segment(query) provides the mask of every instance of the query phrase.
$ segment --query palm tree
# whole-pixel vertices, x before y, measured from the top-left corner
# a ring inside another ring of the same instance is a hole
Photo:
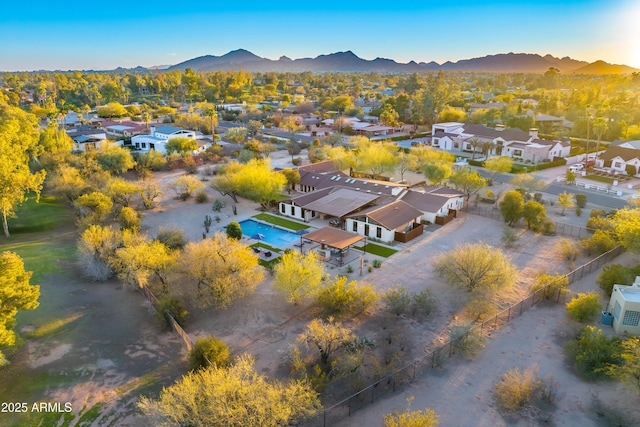
[[[475,159],[476,149],[480,147],[481,147],[482,143],[479,139],[475,138],[472,138],[468,140],[468,144],[471,146],[472,152],[472,160],[474,160]]]
[[[215,127],[218,123],[218,118],[217,113],[215,107],[208,107],[203,112],[204,116],[209,117],[210,119],[212,137],[212,141],[215,146]]]
[[[592,128],[594,134],[597,138],[597,148],[596,153],[598,153],[602,136],[608,131],[608,124],[607,119],[601,117],[597,117],[593,123]]]

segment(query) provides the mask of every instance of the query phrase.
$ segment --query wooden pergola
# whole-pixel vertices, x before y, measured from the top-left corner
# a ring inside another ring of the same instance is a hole
[[[359,235],[331,227],[324,227],[312,232],[302,235],[300,245],[301,251],[305,240],[311,241],[320,244],[322,249],[328,248],[335,249],[339,251],[338,265],[342,267],[344,251],[359,241],[364,240],[366,246],[366,236]],[[328,261],[328,259],[323,260]]]

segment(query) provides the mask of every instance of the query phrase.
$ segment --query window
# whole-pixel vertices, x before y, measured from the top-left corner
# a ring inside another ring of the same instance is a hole
[[[369,224],[365,224],[365,228],[364,233],[365,236],[369,236]]]
[[[146,148],[146,143],[143,143],[141,144],[142,148]]]
[[[621,307],[618,301],[616,301],[614,308],[614,313],[613,311],[614,318],[618,319],[620,317]]]
[[[286,206],[283,204],[281,204],[281,211],[284,215],[286,212]]]
[[[377,227],[377,229],[376,234],[377,238],[381,238],[382,236],[382,229],[381,227]]]
[[[626,310],[624,313],[624,317],[622,323],[623,325],[632,326],[638,326],[640,322],[640,312],[638,311]]]
[[[352,230],[353,232],[357,232],[358,230],[358,223],[355,221],[353,221],[353,225]]]
[[[622,168],[623,164],[620,162],[615,162],[613,165],[614,168]]]
[[[295,216],[295,208],[292,204],[290,211],[291,215],[294,216]]]

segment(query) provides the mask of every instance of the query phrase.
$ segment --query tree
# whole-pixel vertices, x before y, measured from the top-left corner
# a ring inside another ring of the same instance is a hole
[[[196,297],[202,307],[206,307],[211,305],[222,308],[228,306],[233,300],[251,294],[263,277],[263,270],[258,264],[258,258],[247,250],[245,246],[237,240],[227,238],[226,234],[218,233],[211,238],[188,243],[185,247],[178,264],[183,275],[195,281],[197,289]]]
[[[398,121],[399,116],[393,106],[388,103],[386,103],[382,106],[382,110],[379,117],[380,122],[385,126],[394,127],[398,126],[399,122]]]
[[[638,393],[640,390],[640,338],[636,337],[629,337],[621,342],[622,351],[620,355],[621,359],[620,364],[612,364],[607,367],[607,371],[609,375],[634,387]]]
[[[154,180],[145,180],[138,183],[140,190],[139,195],[140,195],[143,205],[145,209],[150,209],[154,207],[155,201],[159,196],[163,194],[160,188],[160,184]]]
[[[500,203],[500,207],[503,218],[505,222],[512,226],[516,224],[522,216],[523,213],[524,201],[522,194],[515,190],[509,190],[504,195],[503,199]]]
[[[156,171],[163,169],[167,166],[167,161],[165,156],[161,152],[154,150],[150,150],[150,151],[140,154],[137,159],[137,168],[135,169],[141,168]]]
[[[226,367],[229,363],[229,348],[223,341],[216,337],[210,336],[198,338],[189,354],[189,364],[191,369],[207,368],[212,365],[218,367]]]
[[[240,356],[230,367],[210,367],[189,373],[176,383],[163,389],[157,401],[143,397],[137,405],[150,418],[149,424],[156,425],[226,426],[231,427],[277,427],[297,424],[316,413],[321,406],[317,395],[307,382],[293,381],[286,384],[275,381],[269,381],[266,376],[258,374],[254,368],[254,360],[249,356]]]
[[[402,411],[397,411],[383,416],[384,422],[384,427],[437,427],[439,424],[437,415],[434,410],[427,408],[424,410],[411,411],[410,409],[411,403],[414,397],[412,396],[407,399],[408,403],[407,407]]]
[[[602,330],[591,326],[586,326],[575,339],[568,342],[565,348],[567,357],[579,374],[584,378],[588,380],[600,380],[606,378],[611,365],[620,365],[622,348],[620,339],[616,337],[609,337],[602,335]]]
[[[29,161],[38,154],[38,125],[36,117],[23,111],[23,110],[0,103],[0,210],[2,217],[3,229],[6,237],[10,237],[7,219],[15,214],[15,208],[27,199],[27,193],[32,192],[38,201],[45,175],[44,170],[32,174],[29,165]]]
[[[16,326],[15,317],[19,310],[32,310],[38,307],[39,303],[40,290],[38,285],[31,285],[30,281],[33,273],[25,271],[22,259],[15,252],[5,251],[0,254],[0,346],[13,346],[16,342],[16,334],[12,329]],[[0,365],[4,364],[4,355],[0,350]]]
[[[215,127],[217,126],[218,122],[218,116],[214,105],[207,105],[203,110],[203,114],[204,116],[209,118],[210,122],[210,129],[212,136],[212,141],[214,145],[215,143]]]
[[[86,226],[91,225],[96,225],[104,223],[111,212],[113,208],[113,203],[110,197],[100,192],[90,192],[92,193],[84,194],[76,199],[75,204],[79,211],[81,217],[80,222],[81,224]]]
[[[320,352],[320,360],[322,368],[326,371],[330,369],[330,365],[331,358],[336,351],[350,343],[355,339],[355,335],[347,328],[338,323],[330,316],[327,321],[316,319],[312,320],[307,326],[305,331],[298,337],[298,341],[308,345],[312,345]]]
[[[400,150],[397,154],[397,162],[396,169],[400,174],[401,179],[401,183],[405,183],[404,174],[407,172],[415,168],[416,167],[415,158],[404,151]]]
[[[393,171],[396,167],[398,160],[396,155],[397,147],[394,143],[372,142],[364,137],[354,137],[349,140],[356,144],[357,157],[356,158],[356,170],[369,173],[373,178],[381,176],[385,173]]]
[[[282,121],[280,125],[283,129],[290,133],[290,137],[293,141],[295,134],[301,127],[298,123],[296,118],[292,116],[286,116]]]
[[[194,139],[185,137],[175,137],[168,140],[165,145],[165,149],[168,154],[174,153],[178,153],[184,156],[185,155],[197,151],[198,147],[197,143]]]
[[[110,102],[105,106],[99,107],[97,111],[98,116],[102,118],[106,118],[121,117],[127,115],[127,110],[123,105],[118,102]]]
[[[575,184],[576,180],[576,175],[574,171],[570,169],[567,169],[565,175],[565,179],[566,183],[571,185]]]
[[[475,138],[468,139],[468,143],[471,148],[472,154],[472,160],[476,159],[475,158],[475,155],[477,151],[477,148],[481,147],[482,143],[483,142],[479,139]]]
[[[609,130],[608,120],[602,117],[597,117],[594,121],[592,125],[592,130],[597,139],[597,151],[599,152],[600,148],[600,144],[602,136]]]
[[[241,196],[257,202],[266,203],[276,198],[286,183],[286,179],[284,175],[278,172],[271,170],[269,160],[252,159],[245,165],[235,162],[230,163],[223,167],[215,178],[211,181],[210,186],[218,191],[223,195],[228,195],[237,203],[237,196]]]
[[[611,232],[603,230],[596,230],[590,238],[581,239],[580,244],[590,255],[593,254],[598,255],[603,254],[615,248],[618,244]]]
[[[179,198],[183,201],[187,199],[192,195],[194,191],[204,188],[205,186],[196,176],[192,175],[183,175],[176,178],[171,187],[176,193]]]
[[[285,168],[282,172],[286,179],[287,190],[289,194],[295,187],[295,185],[300,183],[300,174],[298,169]]]
[[[132,156],[130,151],[127,148],[121,147],[115,144],[110,143],[108,144],[104,144],[98,157],[98,164],[106,171],[118,174],[126,172],[134,167],[136,163]]]
[[[239,150],[241,144],[246,138],[247,133],[247,129],[242,127],[236,127],[230,129],[225,133],[224,137],[229,140],[235,142],[238,146]]]
[[[176,256],[165,244],[156,240],[150,240],[146,237],[129,232],[124,232],[122,242],[108,258],[108,263],[111,268],[125,284],[135,289],[148,285],[153,277],[158,278],[162,285],[163,291],[167,291],[167,274],[176,267]]]
[[[373,286],[369,284],[361,283],[355,280],[351,281],[345,276],[336,276],[327,287],[324,287],[318,294],[318,303],[323,307],[325,312],[334,315],[341,315],[356,316],[362,313],[377,302],[378,297]]]
[[[491,181],[495,180],[494,177],[497,173],[508,173],[511,171],[513,164],[513,159],[507,156],[502,156],[500,157],[495,157],[485,160],[484,165],[485,169],[490,173]]]
[[[324,267],[313,251],[306,254],[302,254],[296,251],[287,251],[280,258],[281,261],[274,267],[274,278],[273,285],[275,289],[286,297],[287,301],[297,305],[302,299],[315,296],[319,292],[325,273]]]
[[[120,178],[112,178],[107,185],[107,193],[113,201],[123,207],[127,207],[130,205],[132,198],[142,190],[139,184]]]
[[[558,202],[557,200],[558,205],[562,208],[561,215],[564,215],[566,209],[570,209],[576,206],[573,198],[573,194],[564,192],[558,195]]]
[[[243,234],[240,224],[237,222],[233,221],[228,224],[226,228],[226,233],[228,238],[232,239],[239,240],[242,238],[242,234]]]
[[[595,292],[591,292],[587,293],[582,293],[568,303],[566,305],[567,315],[573,320],[580,322],[589,322],[595,319],[602,310],[602,306],[599,301],[599,295]]]
[[[619,264],[604,265],[602,272],[598,275],[596,283],[606,294],[606,296],[610,296],[613,290],[614,284],[631,285],[634,275],[632,269]]]
[[[541,189],[545,187],[545,183],[541,180],[536,178],[532,175],[528,173],[524,173],[515,175],[511,181],[511,185],[523,190],[528,193],[537,190]]]
[[[78,243],[78,257],[79,263],[86,277],[92,280],[101,281],[107,280],[113,273],[109,261],[115,252],[121,241],[121,233],[113,228],[96,225],[90,225],[82,234]]]
[[[631,209],[626,208],[617,211],[613,217],[613,220],[615,233],[621,245],[631,252],[640,253],[640,208]]]
[[[457,189],[464,192],[468,201],[470,196],[477,193],[482,188],[486,186],[486,180],[479,175],[478,172],[467,167],[460,167],[451,176],[449,180],[455,187]]]
[[[422,166],[422,171],[426,179],[430,182],[435,185],[439,185],[450,177],[452,173],[452,168],[450,164],[445,162],[437,161],[428,161]]]
[[[514,283],[517,277],[517,270],[511,263],[507,256],[500,250],[481,243],[463,245],[437,257],[434,263],[435,272],[442,278],[450,284],[461,287],[469,291],[487,291],[507,287]]]
[[[524,204],[523,208],[522,215],[526,222],[529,229],[539,231],[542,225],[547,218],[546,213],[546,208],[540,203],[534,200],[530,200]]]

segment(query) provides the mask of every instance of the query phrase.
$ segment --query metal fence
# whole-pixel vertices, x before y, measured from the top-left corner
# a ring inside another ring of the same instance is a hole
[[[618,246],[613,249],[584,264],[577,268],[572,271],[566,275],[569,280],[569,285],[580,279],[601,267],[603,265],[611,261],[618,256],[623,253],[625,249],[621,246]]]
[[[482,338],[497,330],[532,307],[544,300],[560,304],[566,304],[579,294],[569,290],[552,286],[547,286],[532,293],[526,298],[502,311],[489,319],[474,325],[464,334],[428,352],[420,358],[369,385],[356,393],[325,409],[314,417],[304,421],[300,425],[304,427],[325,427],[333,425],[340,420],[351,415],[355,411],[364,407],[393,392],[398,388],[413,381],[418,377],[432,369],[442,365],[450,358],[460,352],[468,341],[475,337]],[[618,246],[612,250],[575,269],[567,275],[569,285],[595,270],[624,252],[624,247]]]
[[[555,234],[558,234],[570,237],[581,238],[586,238],[591,236],[595,230],[594,230],[578,225],[555,222]],[[500,210],[497,205],[486,206],[482,205],[471,206],[469,203],[464,210],[465,212],[485,217],[496,220],[503,221],[503,218]]]
[[[183,342],[187,351],[190,352],[193,347],[193,341],[191,338],[178,323],[171,314],[167,311],[165,311],[164,314],[168,322],[171,326],[173,331],[180,337]],[[150,302],[156,311],[160,311],[158,300],[154,293],[146,286],[142,286],[139,290],[144,297]]]

